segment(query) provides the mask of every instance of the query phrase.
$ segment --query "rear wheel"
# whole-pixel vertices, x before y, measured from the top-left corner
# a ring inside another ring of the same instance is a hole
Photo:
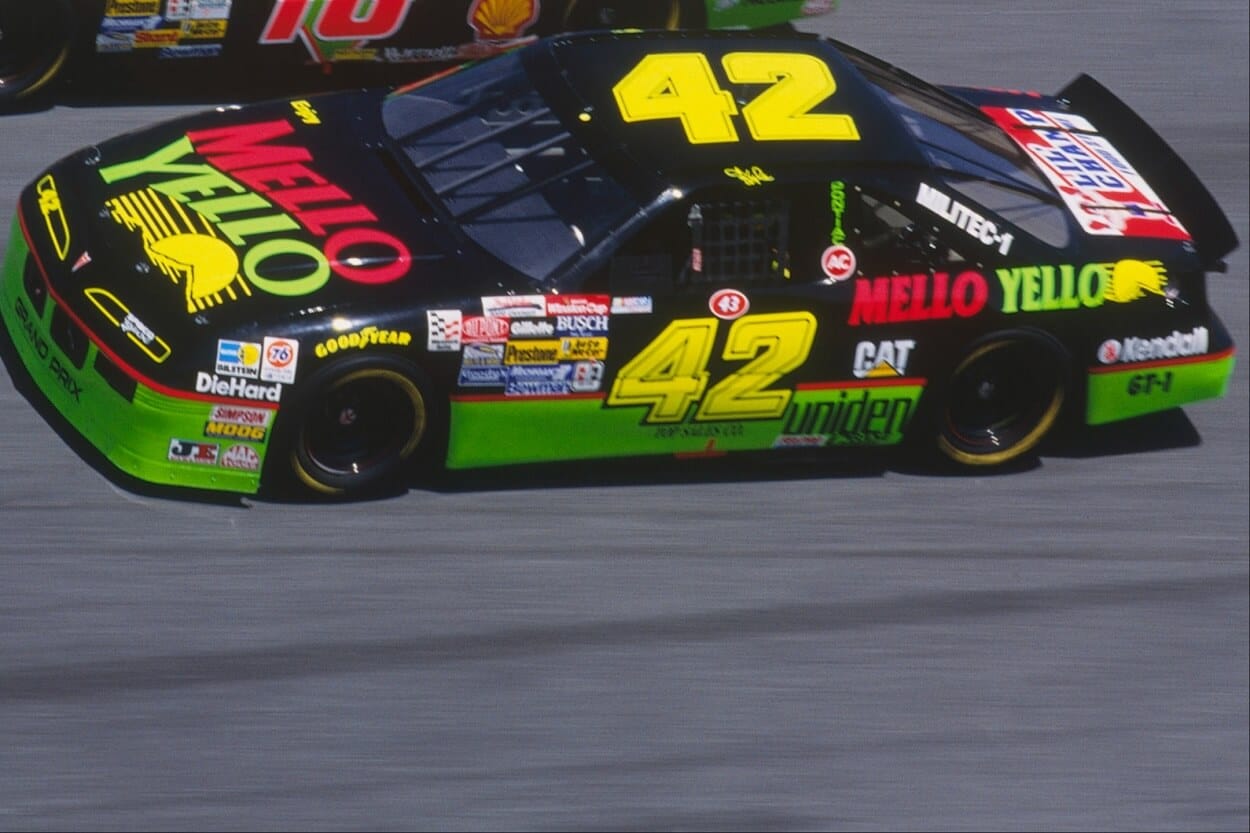
[[[1015,460],[1034,450],[1058,421],[1065,397],[1066,383],[1066,365],[1057,348],[1042,338],[1025,335],[1008,335],[996,337],[976,347],[957,366],[950,381],[942,414],[938,442],[939,449],[951,460],[968,466],[998,466]]]
[[[441,415],[431,402],[428,384],[416,368],[391,357],[362,357],[332,365],[311,376],[303,386],[304,391],[284,424],[290,469],[303,486],[323,495],[345,497],[400,486],[411,461],[428,451],[440,429]]]
[[[67,0],[0,0],[0,110],[32,103],[38,92],[51,81],[64,63],[70,45],[71,17]]]

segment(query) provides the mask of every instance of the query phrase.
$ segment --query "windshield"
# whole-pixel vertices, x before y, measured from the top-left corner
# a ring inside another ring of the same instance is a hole
[[[533,87],[516,52],[465,69],[443,79],[388,98],[383,110],[384,128],[423,182],[427,192],[473,241],[498,258],[540,283],[574,255],[592,247],[641,207],[568,132]]]

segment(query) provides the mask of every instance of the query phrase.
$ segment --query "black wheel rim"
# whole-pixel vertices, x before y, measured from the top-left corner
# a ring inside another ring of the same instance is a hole
[[[43,79],[46,73],[56,65],[66,44],[68,32],[68,19],[61,3],[50,0],[0,0],[0,98],[14,96]]]
[[[425,410],[419,393],[411,382],[396,374],[364,372],[347,376],[333,385],[315,405],[305,422],[301,440],[303,455],[315,471],[310,473],[319,480],[364,482],[392,469],[406,458],[417,445],[425,427]]]
[[[970,463],[981,457],[988,462],[1003,462],[1028,450],[1037,442],[1053,422],[1062,398],[1062,380],[1053,355],[1042,347],[1024,342],[1002,342],[978,350],[959,367],[952,382],[943,438],[957,456]]]

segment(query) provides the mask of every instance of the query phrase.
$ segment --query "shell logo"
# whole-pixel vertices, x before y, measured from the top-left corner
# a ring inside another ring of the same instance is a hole
[[[469,26],[474,30],[476,39],[491,41],[516,39],[522,36],[528,28],[537,21],[540,11],[540,3],[536,0],[474,0],[469,10],[467,21]]]

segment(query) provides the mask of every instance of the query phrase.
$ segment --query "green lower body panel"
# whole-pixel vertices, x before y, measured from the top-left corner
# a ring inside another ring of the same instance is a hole
[[[1091,368],[1088,379],[1086,422],[1093,426],[1170,409],[1198,401],[1224,397],[1236,361],[1231,348],[1218,353],[1172,360],[1149,362],[1111,370],[1106,368]]]
[[[0,317],[17,356],[41,394],[69,425],[120,471],[149,483],[253,494],[259,489],[260,475],[273,413],[264,409],[222,406],[210,402],[167,395],[130,379],[91,341],[72,358],[53,336],[52,320],[57,306],[54,298],[46,295],[41,302],[29,297],[22,280],[28,252],[21,229],[15,225],[0,281]]]
[[[778,419],[650,424],[643,422],[643,407],[606,407],[602,396],[550,398],[463,397],[452,400],[447,466],[457,468],[553,461],[666,454],[693,455],[789,448],[844,446],[885,446],[900,443],[924,389],[923,384],[909,379],[906,384],[852,383],[802,386],[795,390],[782,416]]]

